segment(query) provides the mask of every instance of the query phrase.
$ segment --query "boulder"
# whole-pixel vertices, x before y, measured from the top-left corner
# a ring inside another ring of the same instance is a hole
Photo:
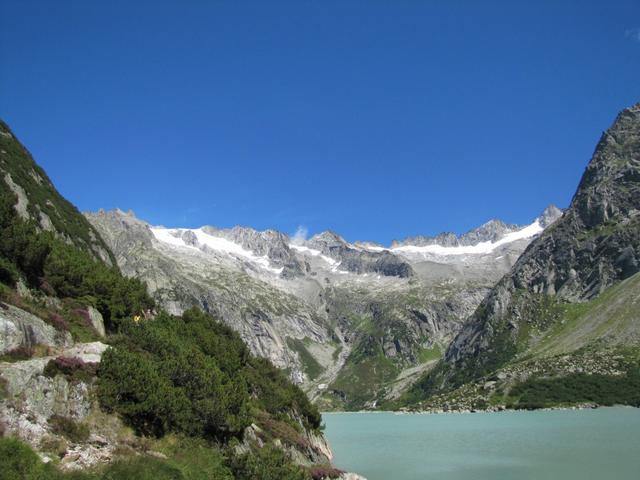
[[[98,310],[91,306],[88,306],[87,310],[90,322],[93,327],[100,336],[104,338],[106,336],[106,332],[104,324],[104,320],[102,314]]]
[[[21,349],[30,350],[37,345],[58,349],[69,347],[74,343],[69,332],[62,332],[47,324],[41,319],[25,311],[13,306],[2,303],[0,303],[0,354],[4,354]]]

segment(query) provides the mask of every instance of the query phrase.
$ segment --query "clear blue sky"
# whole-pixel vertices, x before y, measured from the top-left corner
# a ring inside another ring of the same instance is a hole
[[[493,217],[526,224],[551,202],[566,207],[598,139],[621,108],[640,101],[640,3],[636,1],[328,1],[254,2],[232,1],[0,1],[0,114],[44,167],[61,192],[82,210],[121,207],[157,225],[184,226],[240,224],[292,232],[301,224],[312,233],[332,228],[351,240],[366,239],[387,243],[393,238],[444,231],[463,232]]]

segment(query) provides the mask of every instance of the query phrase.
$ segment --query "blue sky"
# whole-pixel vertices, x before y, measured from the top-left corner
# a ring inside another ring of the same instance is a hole
[[[66,197],[83,210],[131,208],[143,219],[168,226],[243,225],[293,232],[302,225],[312,233],[332,228],[350,240],[365,239],[387,243],[394,238],[445,231],[463,232],[494,217],[516,223],[529,223],[548,203],[567,206],[598,139],[621,108],[640,101],[640,1],[501,1],[310,1],[274,2],[0,1],[0,117],[7,121]]]

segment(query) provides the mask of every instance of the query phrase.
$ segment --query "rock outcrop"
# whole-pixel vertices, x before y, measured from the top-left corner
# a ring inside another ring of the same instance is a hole
[[[73,342],[69,332],[61,332],[34,315],[11,305],[0,302],[0,355],[24,352],[31,352],[37,347],[42,347],[46,350],[55,351],[71,346]]]
[[[344,239],[334,232],[327,231],[319,234],[304,242],[304,246],[318,251],[337,262],[341,270],[357,274],[374,273],[386,276],[405,278],[411,277],[414,273],[410,264],[400,257],[393,254],[387,250],[376,251],[364,250],[348,243]]]
[[[30,333],[26,337],[22,336],[20,345],[39,345],[48,347],[48,355],[0,363],[0,425],[5,435],[14,435],[46,454],[59,456],[63,467],[69,469],[84,468],[110,460],[121,439],[118,432],[123,427],[115,417],[106,419],[97,406],[94,393],[95,370],[107,345],[99,342],[73,344],[69,335],[61,336],[39,318],[13,306],[6,306],[5,316],[2,320],[6,324],[19,325]],[[92,373],[78,378],[68,376],[50,367],[58,361],[74,362],[80,368],[87,368]],[[91,417],[95,418],[85,437],[70,440],[61,425],[74,425],[85,424]],[[26,344],[24,338],[30,338]],[[103,420],[94,421],[97,417]]]

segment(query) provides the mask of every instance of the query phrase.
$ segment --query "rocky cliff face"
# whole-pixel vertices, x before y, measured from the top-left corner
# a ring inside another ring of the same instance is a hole
[[[329,343],[331,333],[314,307],[304,304],[296,297],[260,279],[260,275],[275,276],[274,271],[283,272],[281,262],[295,265],[297,260],[293,258],[278,234],[268,232],[264,235],[252,234],[236,229],[224,234],[258,250],[262,255],[251,255],[259,262],[255,264],[241,255],[231,258],[198,241],[194,234],[184,231],[174,238],[184,242],[185,248],[178,249],[157,239],[148,224],[123,211],[99,212],[88,217],[111,246],[123,273],[146,280],[150,292],[170,313],[179,314],[193,306],[198,306],[220,318],[239,332],[254,353],[270,359],[274,364],[282,368],[292,367],[299,372],[299,362],[286,346],[286,338],[308,338],[317,343]],[[215,229],[204,227],[204,233],[217,233]],[[272,261],[268,254],[275,255]]]
[[[15,435],[47,455],[58,456],[63,466],[70,469],[82,468],[111,459],[117,446],[126,440],[119,434],[123,426],[115,417],[109,418],[100,412],[95,399],[94,388],[95,378],[91,375],[71,377],[52,367],[57,362],[68,362],[94,372],[107,346],[101,342],[75,343],[68,332],[59,331],[36,316],[12,305],[0,303],[0,337],[2,341],[0,355],[10,361],[0,361],[0,426],[5,435]],[[84,425],[75,437],[69,428]]]
[[[567,302],[572,303],[594,299],[609,287],[639,272],[640,244],[640,105],[636,105],[621,112],[609,130],[604,133],[582,178],[570,206],[561,218],[533,241],[516,263],[511,272],[502,279],[482,303],[447,350],[444,364],[430,380],[430,391],[443,386],[455,386],[465,381],[486,374],[507,363],[519,353],[530,348],[535,339],[549,330],[562,316],[554,314],[554,305]]]
[[[293,379],[304,386],[310,396],[327,408],[360,408],[398,395],[418,374],[431,367],[493,284],[509,269],[532,238],[542,230],[539,218],[532,227],[507,226],[496,220],[465,236],[463,252],[438,243],[436,252],[408,243],[387,248],[367,243],[351,244],[334,232],[324,232],[306,240],[294,239],[273,230],[260,232],[244,227],[221,229],[209,226],[193,229],[153,227],[123,211],[101,212],[86,215],[113,251],[124,274],[144,279],[156,300],[171,312],[178,314],[195,304],[218,316],[240,333],[253,352],[290,371]],[[548,222],[561,212],[551,209],[542,217]]]
[[[368,273],[376,273],[384,276],[406,278],[412,276],[414,272],[409,263],[385,249],[368,250],[351,245],[336,233],[327,231],[314,236],[308,241],[304,243],[306,247],[319,251],[324,255],[335,260],[342,271],[359,274]]]

